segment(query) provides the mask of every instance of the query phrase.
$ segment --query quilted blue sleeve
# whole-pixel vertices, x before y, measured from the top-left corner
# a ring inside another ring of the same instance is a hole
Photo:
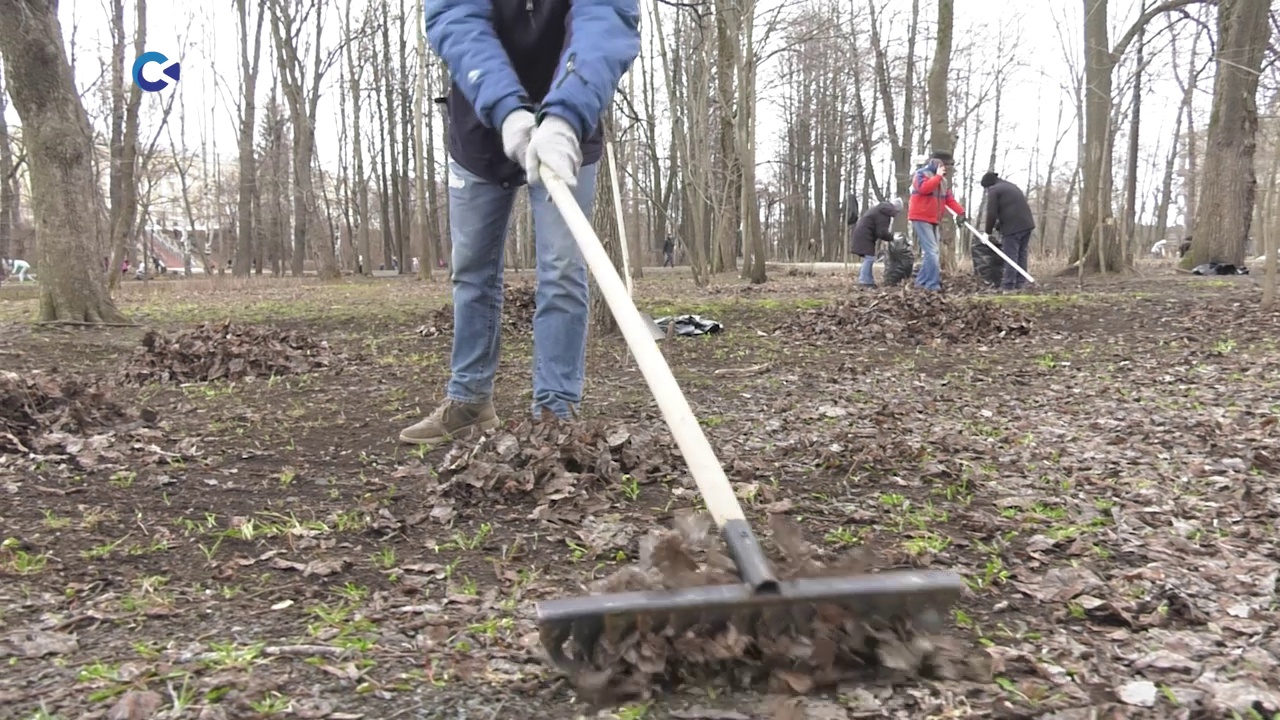
[[[585,139],[593,133],[613,98],[620,80],[640,52],[640,16],[638,0],[573,0],[568,19],[568,42],[550,91],[542,103],[541,114],[558,116],[569,122],[577,131],[580,139]]]
[[[430,45],[447,66],[454,82],[475,110],[480,122],[490,127],[499,127],[508,114],[519,108],[533,109],[530,102],[493,27],[493,12],[491,0],[424,0],[426,32]]]

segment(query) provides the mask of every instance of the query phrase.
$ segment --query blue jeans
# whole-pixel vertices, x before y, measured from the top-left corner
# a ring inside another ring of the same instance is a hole
[[[911,225],[922,250],[922,263],[915,280],[915,286],[935,291],[940,290],[940,270],[938,224],[912,220]]]
[[[473,404],[491,400],[499,361],[504,249],[510,215],[518,188],[491,184],[449,161],[449,212],[452,243],[452,273],[454,316],[454,331],[448,399]],[[533,412],[536,418],[545,408],[562,418],[571,419],[581,401],[585,371],[586,338],[589,316],[587,269],[571,233],[544,187],[530,188],[536,251],[536,307],[533,320]],[[583,166],[573,193],[582,211],[590,218],[598,164]]]
[[[875,286],[873,268],[875,260],[875,255],[866,255],[862,257],[859,279],[859,284],[866,286]]]

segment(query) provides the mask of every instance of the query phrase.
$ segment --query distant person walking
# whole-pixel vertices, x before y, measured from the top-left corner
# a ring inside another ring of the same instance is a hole
[[[667,234],[662,248],[664,260],[663,263],[663,267],[674,267],[674,240],[671,234]]]
[[[901,198],[895,197],[888,201],[882,202],[870,208],[857,219],[851,237],[851,253],[862,257],[858,283],[864,287],[875,287],[873,269],[876,256],[876,242],[881,241],[887,242],[893,239],[891,230],[892,220],[901,212],[903,205]]]
[[[1001,178],[994,172],[987,172],[983,177],[980,184],[986,191],[987,208],[984,231],[989,235],[995,230],[999,230],[1004,254],[1016,262],[1024,272],[1028,270],[1029,244],[1035,225],[1031,208],[1023,191],[1013,184]],[[1006,262],[1001,285],[1002,290],[1009,291],[1022,289],[1026,283],[1026,278]]]

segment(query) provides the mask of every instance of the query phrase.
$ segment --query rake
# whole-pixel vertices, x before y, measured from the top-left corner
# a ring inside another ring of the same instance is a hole
[[[957,574],[940,571],[903,571],[779,580],[749,523],[721,465],[660,350],[601,243],[564,181],[543,167],[541,177],[576,242],[676,442],[708,510],[721,533],[742,582],[656,591],[621,592],[554,599],[536,603],[541,642],[553,664],[563,670],[581,670],[585,663],[573,658],[589,660],[607,624],[611,633],[622,623],[635,622],[649,626],[686,625],[682,620],[785,607],[802,616],[819,606],[836,605],[862,617],[917,617],[933,625],[940,622],[938,613],[958,600],[965,585]]]

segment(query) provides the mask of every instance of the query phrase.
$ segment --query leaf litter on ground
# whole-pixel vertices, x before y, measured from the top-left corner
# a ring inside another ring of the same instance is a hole
[[[426,481],[426,488],[437,500],[431,516],[442,522],[453,518],[458,510],[473,508],[497,500],[506,504],[523,504],[532,498],[531,519],[581,522],[612,505],[607,496],[618,496],[669,475],[683,465],[669,440],[635,424],[601,420],[562,422],[548,414],[536,420],[530,419],[490,431],[469,442],[458,442],[434,467]],[[421,475],[421,468],[402,471]]]
[[[534,288],[522,285],[506,285],[504,289],[501,315],[503,330],[509,332],[528,332],[532,327],[533,317],[536,306]],[[430,313],[428,321],[416,328],[415,333],[423,337],[432,337],[451,336],[454,325],[454,310],[452,304],[447,304]]]
[[[121,373],[122,380],[129,384],[140,385],[152,382],[169,383],[197,383],[217,380],[234,381],[245,379],[304,374],[323,369],[340,367],[342,357],[333,351],[326,341],[316,340],[302,332],[226,322],[205,323],[193,329],[176,333],[148,330],[141,340],[141,345],[126,362]]]
[[[976,343],[1023,337],[1032,333],[1034,323],[1028,314],[997,303],[978,301],[904,287],[900,289],[865,292],[850,300],[842,300],[821,307],[801,311],[793,318],[776,328],[776,334],[794,336],[813,342],[826,343],[870,342],[929,345]]]
[[[7,371],[0,371],[0,454],[42,452],[97,431],[110,431],[136,421],[138,415],[113,399],[103,383],[94,379],[69,376],[59,377],[39,371],[21,375]]]
[[[571,657],[583,666],[569,677],[581,694],[599,704],[651,698],[655,693],[683,686],[737,690],[753,689],[786,694],[805,694],[850,683],[901,683],[923,678],[982,682],[990,680],[990,658],[980,647],[914,625],[914,618],[899,615],[859,616],[834,603],[708,615],[678,614],[646,618],[609,618],[595,646],[585,653],[570,643]],[[686,513],[678,515],[672,530],[653,530],[641,542],[640,561],[590,585],[590,592],[672,591],[702,585],[740,583],[740,578],[708,515]],[[777,513],[768,520],[777,551],[774,555],[775,570],[783,580],[799,577],[857,575],[872,571],[871,560],[865,552],[850,552],[830,559],[804,538],[798,524]]]
[[[1256,291],[1213,286],[1148,293],[1150,284],[1083,294],[1077,304],[1027,304],[1037,332],[972,355],[924,349],[883,372],[864,371],[884,353],[864,346],[822,347],[818,359],[791,373],[767,347],[777,371],[689,387],[694,407],[714,407],[719,421],[707,429],[719,451],[737,441],[741,461],[755,464],[759,497],[788,503],[814,539],[838,528],[862,529],[880,568],[909,562],[956,570],[976,585],[959,606],[954,632],[986,646],[997,682],[845,683],[831,701],[811,696],[778,703],[793,712],[772,716],[758,693],[694,689],[653,703],[650,716],[686,701],[701,706],[689,715],[729,718],[963,717],[1214,719],[1268,717],[1275,712],[1280,616],[1277,600],[1280,430],[1274,357],[1278,315],[1258,312]],[[382,717],[445,707],[465,696],[468,716],[571,717],[571,694],[542,673],[530,648],[531,606],[505,603],[522,571],[540,573],[518,591],[522,599],[565,595],[613,563],[570,564],[552,533],[622,545],[628,556],[655,521],[650,502],[584,513],[601,494],[618,493],[602,484],[549,506],[578,514],[577,523],[510,523],[487,548],[457,554],[432,548],[454,528],[406,523],[396,544],[399,583],[384,583],[361,550],[373,535],[347,535],[334,547],[291,535],[255,540],[305,567],[259,565],[274,595],[211,599],[191,590],[206,562],[184,542],[135,560],[172,577],[183,628],[163,659],[193,673],[198,694],[239,684],[179,653],[184,637],[225,638],[249,616],[261,618],[246,642],[324,642],[298,634],[313,600],[351,579],[371,592],[359,609],[379,625],[378,646],[362,654],[367,670],[334,661],[322,670],[286,656],[253,668],[252,677],[278,680],[297,708],[315,691],[340,712]],[[124,551],[96,561],[50,561],[48,569],[0,584],[10,626],[79,635],[81,645],[29,635],[0,642],[0,653],[64,654],[59,663],[17,662],[3,697],[24,713],[49,698],[51,712],[68,717],[103,713],[115,700],[92,703],[87,695],[124,687],[75,681],[77,670],[103,657],[128,657],[134,640],[172,641],[177,628],[163,618],[118,620],[121,583],[101,584],[105,572],[129,578]],[[9,490],[5,521],[38,551],[63,559],[131,532],[133,519],[160,528],[174,511],[146,481],[108,493],[126,513],[100,531],[45,528],[44,509],[75,518],[86,486],[107,476],[98,472],[84,480],[46,475],[35,492]],[[221,488],[200,480],[208,470],[170,468],[188,507],[222,513],[256,483],[227,483],[261,471],[262,456],[245,461],[233,436]],[[331,454],[333,426],[297,429],[298,453],[280,459],[304,473],[368,472]],[[457,513],[485,515],[507,506],[522,518],[542,502],[536,489],[507,496],[458,487]],[[487,579],[487,556],[518,532],[541,539],[535,551],[503,566],[498,584]],[[293,482],[287,493],[300,508],[350,509],[327,498],[332,484]],[[437,501],[419,464],[412,483],[398,483],[411,514],[424,515]],[[318,378],[347,414],[377,415],[377,406],[329,376]],[[420,671],[426,656],[440,686],[415,683],[424,694],[390,693],[404,670]],[[355,562],[337,574],[300,580],[307,566],[337,550]],[[917,522],[951,543],[924,556],[894,553],[921,536]],[[447,562],[479,583],[475,598],[448,589]],[[635,402],[621,397],[591,401],[610,418],[634,415]],[[256,695],[237,689],[241,699],[209,717],[250,717]],[[194,415],[168,432],[197,437],[218,414]],[[232,418],[276,400],[246,398],[219,410]],[[683,482],[679,459],[671,454],[671,482],[643,486],[646,494]],[[811,352],[810,342],[780,333],[782,352]],[[415,382],[419,368],[389,368],[385,382]],[[280,498],[281,481],[267,476],[260,498]],[[635,379],[596,365],[601,379],[622,385]],[[636,450],[652,453],[666,437],[656,432]],[[510,632],[489,633],[493,618],[512,619]],[[407,594],[412,579],[425,590]]]

